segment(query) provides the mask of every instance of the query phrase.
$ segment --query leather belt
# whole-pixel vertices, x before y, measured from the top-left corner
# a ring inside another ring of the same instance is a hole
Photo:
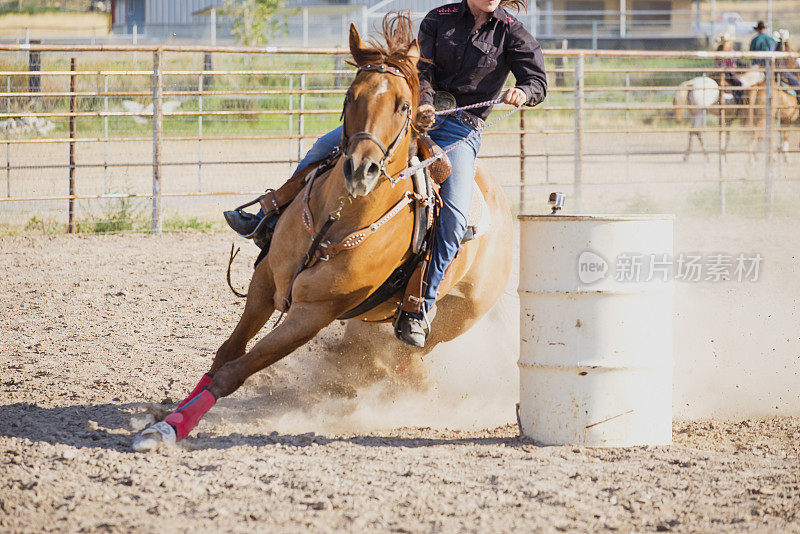
[[[460,120],[472,128],[479,131],[485,127],[485,122],[480,118],[472,114],[467,111],[462,110],[453,114],[452,116]]]

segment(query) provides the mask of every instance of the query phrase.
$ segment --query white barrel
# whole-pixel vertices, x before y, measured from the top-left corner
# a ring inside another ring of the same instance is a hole
[[[673,351],[672,346],[672,303],[674,290],[671,265],[673,254],[673,219],[672,215],[620,216],[520,215],[520,361],[520,399],[519,414],[521,433],[544,445],[626,446],[671,444]]]

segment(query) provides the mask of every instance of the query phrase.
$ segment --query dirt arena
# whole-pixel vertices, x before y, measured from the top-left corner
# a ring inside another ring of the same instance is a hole
[[[131,416],[152,402],[168,405],[181,399],[206,369],[212,355],[231,329],[244,304],[224,287],[224,270],[231,238],[228,233],[144,235],[0,237],[0,530],[10,532],[71,531],[295,531],[488,532],[513,530],[720,531],[800,532],[800,342],[797,304],[800,244],[796,219],[679,219],[676,228],[676,253],[759,253],[765,258],[758,282],[677,283],[675,330],[674,446],[619,449],[539,446],[519,437],[514,419],[518,341],[515,279],[491,315],[464,337],[436,350],[427,362],[433,384],[426,392],[389,393],[378,383],[350,397],[336,397],[315,387],[314,363],[342,337],[339,324],[217,405],[182,445],[147,455],[131,452]],[[240,286],[249,274],[243,261],[233,273]]]

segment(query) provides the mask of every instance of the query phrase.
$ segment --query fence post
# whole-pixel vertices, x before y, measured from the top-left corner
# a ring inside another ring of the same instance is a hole
[[[581,206],[582,194],[581,187],[583,164],[582,158],[583,152],[583,130],[582,119],[584,100],[584,54],[582,53],[575,58],[574,73],[574,193],[574,208],[576,212],[580,212]]]
[[[719,102],[720,106],[718,137],[718,172],[719,194],[719,211],[720,215],[725,215],[726,209],[726,199],[724,178],[725,174],[725,162],[724,162],[727,146],[723,147],[726,137],[725,129],[727,124],[726,119],[726,111],[723,105],[724,95],[720,87],[719,95],[720,94]],[[722,76],[724,79],[724,72]]]
[[[202,176],[203,154],[202,150],[203,138],[203,96],[202,94],[204,90],[204,76],[200,75],[198,78],[198,126],[198,192],[202,192],[202,182],[203,184]]]
[[[214,70],[213,64],[212,53],[204,53],[203,66],[203,70],[206,72],[210,72]],[[210,74],[205,74],[203,77],[203,81],[204,85],[207,89],[211,89],[213,85],[214,81],[214,75]]]
[[[288,81],[289,94],[288,97],[288,109],[289,113],[287,114],[288,124],[288,133],[290,138],[288,141],[288,151],[289,157],[288,157],[290,168],[293,157],[293,141],[291,138],[294,132],[294,114],[292,113],[294,109],[294,92],[293,94],[294,87],[293,76],[290,75]]]
[[[303,155],[304,136],[305,130],[305,120],[304,116],[305,104],[306,74],[302,74],[300,77],[300,89],[301,91],[299,99],[298,129],[298,162],[302,159]]]
[[[6,196],[10,198],[11,196],[11,190],[10,177],[11,173],[10,164],[10,144],[8,141],[9,135],[7,130],[5,134],[6,140]],[[11,83],[10,76],[7,75],[6,92],[10,94],[11,92]],[[11,112],[11,101],[10,97],[6,97],[6,112],[9,113]]]
[[[110,192],[110,185],[108,163],[108,148],[109,126],[109,118],[107,114],[109,110],[108,99],[109,86],[107,73],[104,77],[104,90],[105,94],[104,99],[104,111],[106,114],[104,117],[104,139],[105,137],[104,146],[104,193],[107,194]]]
[[[69,197],[68,220],[68,233],[75,233],[75,228],[74,200],[75,192],[75,168],[76,160],[75,156],[76,120],[76,98],[75,94],[76,88],[76,58],[72,57],[70,61],[70,92],[69,109],[70,113],[69,120],[69,133],[70,137],[69,148]]]
[[[41,51],[29,51],[28,57],[29,71],[34,72],[41,71]],[[29,92],[40,92],[41,88],[41,77],[38,75],[30,75],[28,78],[28,88]],[[32,44],[38,44],[42,41],[34,40],[29,42]]]
[[[520,109],[519,120],[520,135],[519,136],[520,157],[519,166],[520,179],[519,204],[519,212],[524,214],[525,202],[525,182],[526,168],[525,145],[525,114],[524,109]]]
[[[774,58],[770,58],[766,65],[766,72],[765,89],[766,93],[765,102],[765,167],[764,171],[765,187],[765,214],[767,218],[772,218],[773,198],[773,188],[771,172],[772,138],[772,104],[774,77]]]
[[[152,233],[157,234],[161,233],[162,229],[161,206],[161,172],[162,128],[162,95],[163,83],[161,67],[162,69],[162,51],[160,48],[153,52],[153,77],[152,81],[153,101],[153,114],[152,118],[153,126],[153,175],[152,208]]]
[[[564,56],[557,56],[554,61],[554,65],[556,69],[555,78],[555,87],[561,87],[565,85],[565,74],[562,69],[565,67],[565,61]],[[568,43],[567,39],[562,39],[561,44],[561,49],[565,51],[568,47]]]

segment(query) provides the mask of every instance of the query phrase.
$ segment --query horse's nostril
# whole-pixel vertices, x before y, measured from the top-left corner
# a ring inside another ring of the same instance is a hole
[[[344,159],[343,168],[343,172],[346,179],[350,179],[352,175],[353,171],[353,164],[352,157],[348,157]]]
[[[377,164],[373,162],[368,166],[367,170],[367,174],[371,176],[374,176],[378,174],[380,169],[378,165]]]

